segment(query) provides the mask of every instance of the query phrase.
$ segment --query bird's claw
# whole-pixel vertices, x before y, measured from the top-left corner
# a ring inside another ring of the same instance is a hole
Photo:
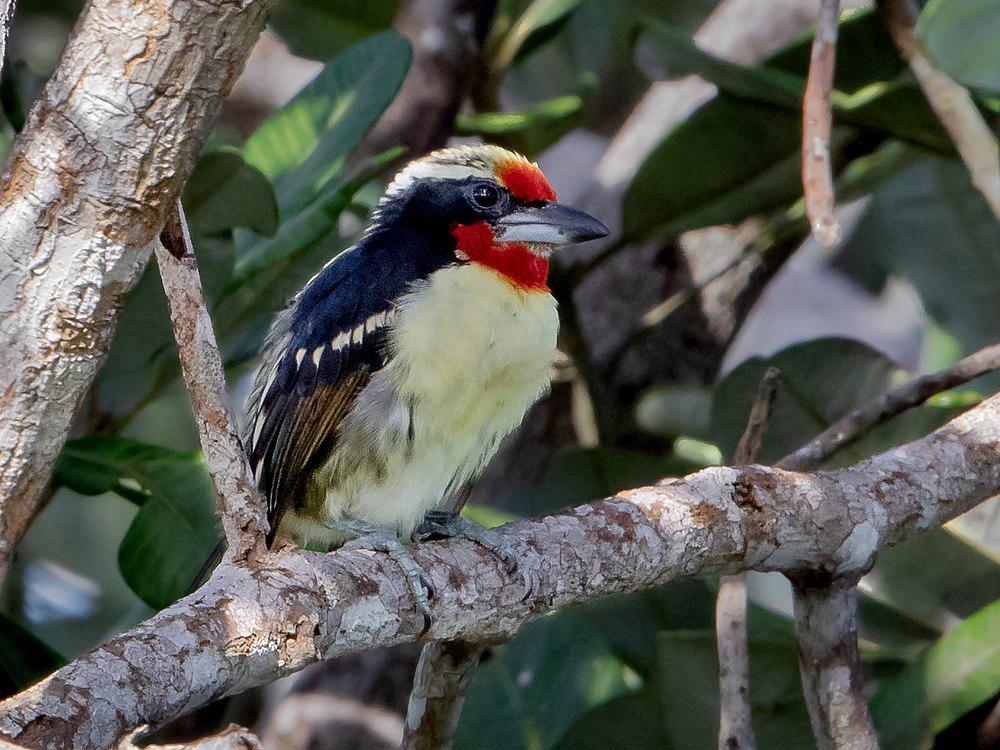
[[[446,511],[432,510],[426,514],[422,522],[413,533],[413,540],[420,542],[459,537],[474,542],[489,551],[501,561],[507,574],[512,575],[518,572],[521,568],[518,558],[510,546],[504,542],[494,530],[468,520],[460,515]],[[525,583],[525,592],[522,601],[530,597],[536,588],[532,576],[526,571],[523,576]]]
[[[377,527],[366,527],[362,529],[351,528],[351,533],[356,534],[354,538],[342,545],[341,549],[368,549],[386,553],[402,569],[417,608],[423,616],[424,624],[421,636],[429,630],[432,622],[430,602],[434,595],[433,587],[430,581],[405,545],[392,533]]]

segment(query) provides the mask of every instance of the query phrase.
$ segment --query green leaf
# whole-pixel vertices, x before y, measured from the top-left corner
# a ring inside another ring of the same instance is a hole
[[[362,3],[355,0],[284,0],[275,7],[270,20],[270,25],[285,42],[294,54],[319,60],[327,60],[346,47],[390,26],[395,14],[398,0],[366,0]]]
[[[548,513],[609,496],[618,491],[656,482],[667,476],[680,476],[704,467],[673,455],[661,456],[644,452],[607,447],[566,451],[554,457],[544,479],[536,489],[508,498],[503,506],[526,516]]]
[[[876,10],[870,9],[852,10],[841,15],[838,26],[837,56],[834,85],[837,90],[852,93],[876,81],[884,81],[896,78],[906,67]],[[806,33],[795,42],[769,57],[765,62],[770,67],[793,74],[802,79],[806,77],[810,63],[812,40],[812,33]]]
[[[655,232],[666,235],[718,224],[736,224],[754,215],[784,207],[801,197],[801,96],[805,86],[804,70],[800,76],[795,54],[780,55],[758,66],[746,67],[719,59],[699,49],[684,31],[648,18],[644,20],[646,46],[654,50],[660,64],[672,75],[695,72],[717,84],[722,92],[668,132],[640,167],[627,190],[623,211],[623,226],[626,237],[635,241]],[[908,81],[896,82],[879,79],[876,74],[891,71],[872,65],[866,78],[853,73],[845,79],[848,89],[831,94],[836,125],[831,150],[836,173],[840,170],[846,158],[869,152],[880,139],[892,136],[945,153],[953,153],[952,143],[917,87]],[[882,48],[882,38],[873,39],[868,16],[841,25],[849,39],[857,39],[866,58]],[[799,42],[790,49],[798,50],[804,43]]]
[[[459,114],[456,124],[456,136],[476,136],[486,141],[505,145],[528,156],[534,156],[550,146],[580,123],[584,103],[583,98],[577,94],[568,94],[533,106],[520,112],[488,112]]]
[[[782,374],[777,386],[775,398],[759,456],[760,463],[772,463],[803,444],[849,410],[884,392],[888,387],[890,375],[898,368],[883,355],[858,341],[839,338],[824,338],[788,347],[769,358],[753,358],[741,364],[716,385],[712,408],[712,437],[725,455],[732,455],[742,433],[751,404],[764,372],[770,366],[778,367]]]
[[[0,698],[5,698],[27,688],[66,664],[66,659],[20,624],[4,613],[0,613]]]
[[[247,141],[243,149],[244,157],[275,183],[282,222],[287,220],[312,201],[343,172],[345,157],[394,99],[409,67],[412,52],[409,43],[393,31],[386,31],[370,37],[350,47],[324,66],[323,70],[279,111],[266,120]]]
[[[805,443],[836,420],[897,384],[891,377],[900,372],[897,366],[882,354],[857,341],[839,338],[822,338],[788,347],[769,358],[754,358],[741,364],[716,385],[712,404],[711,435],[725,455],[731,455],[740,437],[756,390],[766,368],[772,365],[778,367],[782,373],[759,458],[762,463],[772,463]],[[978,401],[978,395],[948,392],[877,427],[852,446],[841,451],[832,461],[836,464],[845,464],[925,435]]]
[[[623,225],[627,237],[639,238],[657,229],[673,233],[720,223],[736,223],[747,216],[788,204],[802,193],[795,160],[800,146],[799,117],[790,112],[720,95],[673,128],[648,156],[628,187],[623,206]]]
[[[126,582],[143,601],[157,609],[167,606],[186,593],[202,565],[214,548],[221,535],[215,511],[215,492],[200,455],[177,452],[120,437],[94,436],[68,442],[56,465],[56,479],[75,491],[91,495],[112,491],[141,506],[119,548],[119,566]]]
[[[715,633],[711,630],[668,631],[661,634],[659,644],[659,667],[656,685],[660,700],[664,730],[671,742],[668,746],[680,748],[713,748],[717,741],[718,711],[718,677]],[[761,747],[811,747],[813,742],[807,713],[801,693],[794,638],[789,637],[778,640],[756,636],[751,626],[748,642],[750,661],[750,700],[757,739]]]
[[[901,674],[882,686],[871,702],[871,708],[882,746],[888,750],[899,750],[930,747],[934,734],[945,729],[966,713],[994,697],[1000,686],[1000,599],[986,606],[953,628]]]
[[[533,749],[551,746],[584,711],[625,690],[622,665],[609,651],[598,633],[582,619],[569,613],[557,613],[531,622],[508,643],[497,648],[494,654],[478,668],[472,679],[455,737],[455,746],[470,749],[482,748]]]
[[[867,208],[838,253],[836,265],[872,290],[880,290],[890,275],[906,276],[918,289],[929,313],[941,327],[958,339],[969,352],[995,341],[1000,325],[1000,307],[996,303],[1000,290],[1000,226],[979,192],[971,184],[963,164],[922,154],[900,173],[875,191]]]
[[[617,696],[590,709],[579,717],[554,746],[555,750],[603,750],[626,747],[630,750],[662,750],[673,747],[659,719],[660,709],[657,695],[650,688]]]
[[[247,163],[236,149],[227,149],[203,154],[185,188],[183,199],[186,214],[192,234],[210,234],[237,227],[247,227],[262,235],[272,235],[277,228],[278,210],[274,191],[269,181],[259,170]]]
[[[865,593],[941,633],[957,620],[968,616],[993,600],[1000,599],[1000,564],[943,527],[933,530],[884,551],[873,570],[865,578],[861,587]]]
[[[582,0],[533,0],[516,19],[498,46],[498,50],[495,56],[495,64],[503,68],[520,63],[557,34],[569,21]]]
[[[584,617],[599,630],[615,655],[644,678],[651,679],[656,671],[659,633],[664,630],[697,630],[711,628],[714,622],[715,593],[704,581],[690,578],[681,578],[650,590],[604,598],[574,607],[572,611]]]
[[[656,386],[646,391],[639,399],[636,406],[636,421],[643,430],[652,434],[673,437],[684,435],[698,437],[708,435],[712,394],[711,389],[701,384],[689,383],[676,383]]]
[[[805,79],[765,64],[749,67],[732,63],[707,53],[698,48],[685,31],[652,19],[646,19],[647,37],[673,75],[695,73],[712,82],[729,95],[763,104],[770,104],[799,114],[806,83]],[[868,84],[850,96],[835,89],[831,94],[831,103],[835,121],[841,124],[855,126],[949,153],[953,152],[952,142],[916,84],[909,82],[894,84],[872,78]]]
[[[916,31],[930,57],[947,73],[963,85],[1000,93],[1000,66],[997,62],[997,41],[1000,37],[1000,5],[994,0],[929,0],[921,12]]]

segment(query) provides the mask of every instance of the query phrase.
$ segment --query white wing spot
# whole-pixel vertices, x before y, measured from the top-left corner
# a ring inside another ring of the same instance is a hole
[[[296,367],[300,367],[302,360],[303,360],[307,350],[305,348],[301,348],[296,351],[295,357],[296,361]]]
[[[315,349],[312,356],[312,359],[315,365],[318,367],[326,345],[321,345]]]

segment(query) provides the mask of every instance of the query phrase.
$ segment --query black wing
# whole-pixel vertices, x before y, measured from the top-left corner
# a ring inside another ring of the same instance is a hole
[[[258,485],[268,500],[269,545],[283,516],[290,507],[301,501],[309,475],[326,461],[336,445],[339,425],[374,372],[385,365],[387,327],[395,298],[404,291],[408,282],[401,278],[390,284],[371,275],[380,265],[378,253],[360,246],[337,257],[306,286],[289,307],[278,316],[268,336],[263,361],[247,408],[244,442]]]

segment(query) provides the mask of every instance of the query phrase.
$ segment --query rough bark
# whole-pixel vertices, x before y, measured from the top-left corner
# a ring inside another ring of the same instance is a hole
[[[417,667],[409,703],[402,746],[406,750],[445,750],[451,748],[468,685],[485,649],[482,644],[465,641],[432,642],[423,648]]]
[[[862,694],[861,663],[858,640],[856,580],[843,579],[818,587],[813,587],[807,576],[797,580],[794,604],[796,631],[799,644],[799,660],[803,689],[818,750],[876,750],[878,745],[867,703]]]
[[[78,22],[57,69],[31,111],[0,182],[0,352],[0,558],[0,578],[13,548],[38,510],[54,462],[82,400],[107,352],[121,303],[141,274],[163,222],[190,170],[220,104],[239,74],[264,22],[268,0],[90,0]]]
[[[235,560],[244,561],[262,552],[267,525],[265,518],[265,502],[258,490],[238,435],[237,423],[229,408],[225,375],[211,320],[203,294],[196,258],[181,203],[177,199],[176,209],[169,217],[163,235],[164,244],[155,249],[163,287],[169,304],[172,324],[183,376],[195,416],[206,465],[216,490],[219,511],[229,556]]]
[[[880,549],[949,520],[1000,491],[1000,396],[994,396],[924,438],[840,470],[800,473],[765,467],[714,467],[680,479],[630,491],[553,516],[509,524],[499,531],[537,587],[525,598],[522,575],[508,576],[495,557],[472,542],[460,539],[414,546],[413,553],[434,588],[433,623],[427,632],[400,570],[386,555],[360,550],[319,554],[285,548],[269,553],[254,567],[224,563],[202,589],[67,666],[34,687],[0,704],[0,736],[30,747],[108,747],[137,726],[164,722],[215,698],[270,681],[322,658],[415,639],[493,641],[510,637],[530,618],[556,607],[608,594],[642,589],[682,575],[732,574],[743,570],[780,571],[792,577],[857,575],[869,568]]]
[[[15,0],[0,0],[0,72],[2,72],[5,59],[6,43],[14,13],[16,4]]]

